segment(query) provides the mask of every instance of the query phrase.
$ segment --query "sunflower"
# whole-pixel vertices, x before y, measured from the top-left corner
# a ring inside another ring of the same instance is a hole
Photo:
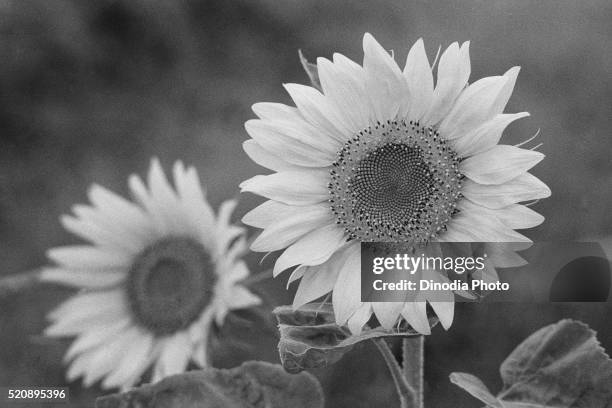
[[[71,381],[81,376],[86,387],[100,380],[104,388],[128,388],[137,382],[149,367],[153,365],[152,380],[156,381],[166,376],[184,371],[191,360],[200,367],[208,365],[207,343],[212,324],[221,325],[230,310],[249,307],[260,303],[260,299],[238,283],[250,273],[240,256],[247,248],[243,229],[228,223],[236,201],[224,201],[216,215],[206,200],[195,169],[176,162],[173,169],[175,190],[171,187],[158,161],[153,159],[148,174],[148,186],[135,174],[129,178],[129,187],[137,203],[130,202],[100,186],[93,185],[88,194],[92,205],[76,205],[73,210],[75,215],[61,217],[63,227],[91,244],[54,248],[48,251],[48,256],[57,266],[43,269],[42,280],[73,286],[82,290],[48,314],[52,324],[44,331],[47,336],[77,336],[65,355],[65,362],[70,364],[66,376]]]
[[[275,173],[256,176],[241,183],[241,191],[254,193],[269,199],[244,216],[243,223],[264,229],[251,246],[251,250],[264,252],[284,250],[274,265],[274,276],[294,266],[289,283],[301,278],[294,302],[296,308],[331,292],[336,321],[358,332],[373,313],[384,327],[391,327],[403,318],[424,333],[428,333],[425,302],[364,303],[360,302],[360,242],[404,242],[422,245],[432,242],[531,242],[515,230],[537,226],[544,217],[520,203],[550,196],[550,188],[527,171],[544,158],[542,153],[517,146],[499,144],[503,130],[513,121],[528,116],[526,112],[508,114],[503,112],[513,90],[520,67],[514,67],[502,75],[483,78],[468,85],[470,73],[469,42],[452,44],[440,55],[436,82],[421,39],[411,47],[403,71],[394,58],[367,32],[363,39],[364,58],[362,66],[336,52],[332,61],[318,57],[317,66],[321,89],[297,84],[284,84],[296,107],[275,103],[256,103],[252,109],[259,118],[247,121],[245,127],[251,138],[243,144],[250,159]],[[446,329],[453,320],[453,302],[429,302]]]

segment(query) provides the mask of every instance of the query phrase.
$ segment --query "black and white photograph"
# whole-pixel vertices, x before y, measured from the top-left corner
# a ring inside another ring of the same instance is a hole
[[[612,408],[612,8],[607,0],[284,0],[2,0],[0,10],[0,408]]]

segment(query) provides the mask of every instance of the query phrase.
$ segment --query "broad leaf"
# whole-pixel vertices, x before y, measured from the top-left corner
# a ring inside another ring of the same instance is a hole
[[[308,304],[295,311],[291,306],[284,306],[276,308],[273,312],[278,319],[280,335],[279,348],[280,359],[285,370],[291,373],[298,373],[306,369],[325,367],[336,362],[358,342],[376,338],[397,336],[404,337],[421,335],[405,322],[391,330],[387,330],[380,327],[376,328],[365,327],[359,335],[354,335],[346,328],[336,324],[331,304]],[[437,322],[437,318],[431,317],[429,321],[432,328]]]
[[[321,386],[313,376],[307,373],[296,375],[289,375],[278,365],[262,362],[251,361],[232,369],[221,369],[209,368],[172,376],[152,385],[146,385],[128,392],[99,398],[96,402],[96,408],[287,408],[323,408],[324,402]]]
[[[451,381],[464,389],[490,407],[499,408],[612,408],[612,361],[602,349],[595,336],[595,332],[583,323],[570,320],[563,320],[555,324],[544,327],[530,336],[513,351],[502,364],[500,371],[504,385],[502,390],[495,398],[479,379],[469,374],[461,373],[451,373]]]
[[[495,408],[504,408],[501,402],[494,396],[491,393],[484,383],[478,378],[470,374],[466,373],[455,372],[450,375],[450,381],[462,388],[476,398],[487,404],[487,406]]]

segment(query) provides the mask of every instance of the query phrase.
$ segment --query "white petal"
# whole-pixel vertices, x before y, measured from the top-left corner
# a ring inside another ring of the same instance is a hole
[[[245,224],[259,228],[265,228],[279,218],[286,218],[298,214],[301,210],[302,206],[297,206],[289,205],[272,200],[269,200],[256,207],[243,216],[242,221]]]
[[[157,381],[162,379],[168,376],[184,372],[188,365],[192,350],[192,345],[188,334],[184,330],[171,336],[164,340],[160,348],[160,353],[153,374]]]
[[[129,177],[128,182],[129,188],[135,200],[145,209],[149,216],[152,235],[161,236],[168,234],[168,220],[166,214],[165,214],[168,209],[161,208],[157,201],[149,191],[142,179],[138,176],[133,174]]]
[[[545,157],[542,153],[535,151],[522,149],[514,146],[504,145],[498,145],[490,149],[477,155],[468,158],[461,162],[460,167],[460,172],[476,182],[482,184],[501,184],[509,181],[519,176],[527,171],[534,166]]]
[[[437,80],[436,86],[434,90],[432,103],[427,113],[422,120],[423,124],[430,125],[434,125],[441,121],[448,113],[452,107],[455,101],[467,83],[470,73],[469,42],[465,42],[461,47],[455,42],[448,47],[442,54],[438,65]]]
[[[201,343],[196,344],[194,351],[193,358],[194,362],[200,367],[207,367],[209,364],[209,359],[207,345],[203,342],[199,342]]]
[[[403,309],[401,314],[404,318],[409,323],[411,327],[420,333],[427,335],[431,334],[431,330],[427,316],[426,309],[426,302],[406,302]]]
[[[518,204],[514,204],[498,209],[493,210],[491,209],[487,209],[488,212],[495,216],[506,225],[510,228],[515,229],[520,229],[531,228],[541,224],[544,220],[543,216],[526,206]]]
[[[90,387],[97,381],[112,371],[118,365],[122,358],[126,358],[124,353],[129,343],[137,338],[130,336],[129,332],[125,334],[123,333],[118,334],[115,338],[97,348],[87,353],[90,357],[85,370],[83,383],[85,387]]]
[[[241,281],[242,280],[249,276],[250,272],[245,262],[241,260],[235,262],[228,273],[226,273],[227,279],[232,283]],[[235,259],[234,257],[230,259]],[[245,247],[246,250],[246,244]]]
[[[363,40],[364,58],[363,63],[366,79],[366,94],[370,97],[371,107],[374,112],[374,118],[382,123],[395,118],[401,107],[407,106],[409,102],[409,94],[408,85],[397,64],[391,56],[374,38],[371,34],[365,33]]]
[[[516,66],[509,69],[505,74],[503,75],[509,79],[495,101],[493,105],[493,110],[495,114],[501,114],[504,110],[513,92],[514,88],[518,75],[520,71],[520,67]]]
[[[157,210],[153,204],[153,200],[144,182],[139,176],[132,174],[128,179],[128,185],[131,193],[135,201],[136,201],[145,209],[148,214],[149,223],[153,234],[158,236],[164,234],[165,227],[163,221],[156,213]]]
[[[91,202],[96,206],[95,210],[89,207],[76,207],[75,212],[79,217],[95,223],[121,237],[123,242],[147,242],[153,230],[150,220],[144,211],[138,206],[105,188],[95,184],[89,189],[88,196]]]
[[[344,66],[345,62],[338,64],[334,64],[330,61],[324,58],[317,58],[317,66],[321,83],[325,96],[330,99],[342,116],[347,128],[352,132],[359,132],[369,126],[369,104],[364,85],[364,74],[355,75],[355,70],[352,66],[348,69]]]
[[[101,291],[81,292],[69,298],[49,313],[49,317],[53,319],[68,319],[76,317],[87,317],[108,310],[114,310],[120,312],[125,310],[125,293],[121,290],[110,290],[106,291]]]
[[[225,297],[225,301],[229,309],[230,310],[234,310],[247,308],[255,306],[261,304],[262,302],[261,298],[254,294],[252,292],[242,285],[236,284],[231,287]],[[222,321],[216,321],[219,325],[223,323]]]
[[[199,226],[207,229],[212,228],[215,218],[213,210],[207,201],[196,169],[193,167],[183,168],[181,161],[175,163],[173,170],[174,183],[176,187],[176,191],[179,198],[184,207],[188,212],[190,217],[201,216],[196,219]]]
[[[470,242],[477,241],[476,237],[472,234],[470,229],[464,228],[462,224],[453,224],[452,227],[442,234],[437,237],[438,241],[443,242]]]
[[[122,268],[130,265],[133,257],[123,252],[116,251],[109,248],[105,248],[90,246],[78,246],[69,246],[53,248],[47,251],[48,258],[57,263],[70,269],[101,269]]]
[[[382,327],[386,329],[390,329],[394,327],[401,312],[403,308],[404,304],[403,302],[372,302],[372,308],[374,312]]]
[[[231,216],[235,209],[238,203],[235,199],[225,201],[220,205],[216,219],[217,228],[222,227],[226,227],[231,225]]]
[[[77,355],[97,346],[108,343],[116,339],[118,335],[127,329],[131,322],[130,317],[124,317],[112,323],[84,332],[77,337],[70,346],[64,357],[65,362],[72,360]]]
[[[485,207],[494,209],[501,208],[516,203],[531,200],[545,198],[551,196],[551,191],[544,183],[534,176],[528,173],[525,173],[505,183],[497,185],[483,185],[466,179],[462,188],[462,193],[466,198],[475,203]]]
[[[214,312],[213,308],[207,308],[202,314],[198,321],[190,326],[189,331],[190,337],[195,346],[192,356],[192,360],[201,367],[205,367],[209,365],[208,358],[208,343]]]
[[[52,336],[68,336],[84,332],[93,327],[105,326],[128,314],[126,302],[120,290],[113,290],[111,291],[83,293],[75,296],[66,301],[49,313],[49,318],[55,321],[54,323],[45,329],[45,335]]]
[[[420,120],[427,111],[432,101],[433,97],[434,85],[432,71],[425,50],[423,40],[419,39],[411,48],[408,54],[405,67],[403,73],[407,82],[411,100],[410,107],[407,117],[411,120]]]
[[[123,387],[123,389],[131,387],[139,378],[151,362],[152,357],[151,352],[153,348],[153,336],[148,333],[142,332],[138,340],[129,344],[125,351],[125,356],[116,367],[104,380],[102,384],[105,388]]]
[[[319,146],[313,145],[314,141],[310,138],[305,138],[306,131],[298,126],[300,125],[294,125],[289,122],[263,121],[263,120],[254,119],[245,122],[245,128],[249,135],[263,148],[273,154],[281,157],[288,162],[295,165],[307,167],[322,167],[327,166],[334,162],[335,156],[337,150],[332,147],[331,143],[325,149]]]
[[[438,317],[444,329],[448,330],[452,324],[454,317],[454,309],[455,303],[452,301],[445,302],[435,301],[430,301],[429,303]]]
[[[101,270],[97,271],[89,270],[75,270],[63,268],[44,268],[41,273],[40,280],[47,282],[53,282],[75,287],[95,289],[108,288],[121,284],[126,278],[127,274],[125,270]]]
[[[262,147],[254,140],[250,139],[243,143],[243,149],[249,157],[252,160],[259,165],[274,171],[299,170],[300,167],[289,163],[277,156],[269,152]]]
[[[68,368],[66,372],[66,379],[71,382],[82,376],[86,374],[88,369],[90,366],[90,362],[93,356],[93,353],[86,353],[77,357]]]
[[[82,219],[70,216],[64,215],[60,219],[62,225],[65,229],[82,238],[96,245],[112,248],[113,251],[123,252],[127,255],[133,255],[142,250],[143,246],[140,242],[136,242],[125,235],[119,235],[101,226],[100,224],[87,219]]]
[[[245,228],[236,225],[232,225],[230,222],[231,215],[237,205],[237,200],[226,200],[220,205],[215,223],[216,236],[216,240],[213,244],[216,249],[215,253],[217,257],[221,256],[227,252],[229,245],[239,237],[245,233]],[[203,235],[210,234],[210,230],[202,231]]]
[[[528,238],[510,228],[504,224],[496,217],[486,211],[483,211],[482,207],[473,203],[468,200],[461,200],[456,207],[461,211],[457,216],[453,218],[448,226],[449,231],[453,228],[460,228],[467,229],[474,237],[474,241],[479,242],[531,242]]]
[[[329,293],[333,288],[336,282],[337,277],[345,259],[344,252],[338,251],[326,262],[321,265],[313,266],[303,266],[299,268],[304,270],[302,280],[301,280],[293,302],[293,308],[296,309],[312,301]]]
[[[335,285],[333,290],[332,299],[336,323],[343,326],[347,321],[358,309],[361,305],[361,280],[360,271],[361,265],[360,244],[354,244],[346,249],[346,260],[341,268]]]
[[[370,318],[372,314],[372,308],[370,302],[364,302],[355,312],[348,320],[347,325],[349,329],[353,334],[357,335],[361,333],[363,326],[367,323]]]
[[[503,76],[492,77],[482,78],[469,86],[461,93],[453,107],[449,113],[441,123],[439,129],[441,135],[448,140],[452,140],[464,136],[469,132],[475,129],[493,117],[497,112],[493,112],[493,104],[509,79]]]
[[[215,224],[215,216],[213,210],[207,201],[196,169],[192,167],[184,168],[181,162],[176,162],[173,169],[174,182],[179,200],[176,208],[172,210],[177,214],[174,217],[180,230],[179,233],[183,235],[188,235],[198,240],[204,244],[206,248],[211,249],[215,247],[215,239],[211,233]]]
[[[297,108],[291,109],[285,109],[281,114],[269,119],[263,119],[262,122],[269,124],[281,133],[289,137],[303,142],[322,152],[329,154],[335,153],[342,145],[331,135],[323,129],[307,121]]]
[[[291,283],[303,277],[304,273],[306,270],[307,266],[302,266],[304,267],[298,267],[294,269],[288,279],[286,287],[288,289]]]
[[[329,208],[325,205],[299,206],[300,211],[287,217],[277,217],[277,220],[268,225],[265,229],[251,245],[252,251],[265,252],[278,250],[288,246],[307,233],[317,228],[333,223],[333,217]]]
[[[147,208],[163,228],[162,231],[167,234],[184,232],[184,229],[180,226],[184,226],[184,214],[179,211],[179,204],[177,197],[168,180],[157,158],[152,158],[148,174],[148,184],[150,191],[150,200],[147,204]]]
[[[508,243],[489,243],[485,245],[485,252],[487,255],[488,264],[492,263],[494,267],[507,268],[527,265],[527,261],[518,254],[517,254],[515,249]]]
[[[452,323],[454,315],[454,304],[455,296],[453,292],[449,290],[447,291],[432,291],[423,294],[428,300],[432,308],[438,317],[443,327],[447,330],[449,329]],[[450,281],[445,274],[434,270],[424,270],[423,273],[422,279],[432,280],[439,283],[445,283]]]
[[[351,135],[351,131],[346,126],[342,120],[340,114],[330,100],[313,87],[297,84],[284,84],[285,88],[290,95],[300,112],[306,120],[319,129],[327,135],[343,143]]]
[[[499,141],[505,128],[514,121],[530,115],[526,112],[511,114],[500,114],[473,130],[469,132],[464,136],[452,141],[453,149],[457,152],[460,157],[468,157],[485,151],[496,145]]]
[[[326,170],[322,171],[292,171],[282,172],[264,176],[262,175],[256,176],[241,183],[240,187],[243,192],[252,192],[261,196],[287,204],[296,205],[307,205],[314,204],[325,201],[329,198],[329,194],[327,186],[329,182],[329,174]]]
[[[339,68],[343,69],[346,73],[350,75],[360,83],[364,86],[365,78],[365,73],[362,66],[350,59],[343,55],[339,53],[333,53],[333,61]]]
[[[315,230],[305,235],[286,249],[280,257],[276,261],[273,272],[274,276],[295,265],[319,265],[329,259],[334,252],[343,245],[346,241],[344,230],[335,224],[331,224]]]
[[[300,115],[298,108],[292,107],[281,103],[261,102],[259,103],[255,103],[252,107],[252,109],[257,116],[261,119],[268,119],[272,120],[277,119],[284,120],[288,120]]]
[[[486,266],[480,270],[476,270],[473,275],[474,279],[482,280],[488,283],[495,283],[500,281],[499,276],[495,268],[493,263],[489,257],[489,253],[487,251],[487,247],[490,247],[491,243],[490,245],[485,245],[485,252],[483,252],[487,254],[487,259],[484,264]]]

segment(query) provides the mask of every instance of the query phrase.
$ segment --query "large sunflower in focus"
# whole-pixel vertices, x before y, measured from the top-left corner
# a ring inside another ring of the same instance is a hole
[[[251,247],[255,251],[267,252],[285,249],[274,265],[274,275],[297,265],[289,281],[301,279],[293,305],[298,307],[331,292],[336,321],[358,332],[373,312],[383,326],[390,327],[402,317],[421,332],[429,332],[425,302],[364,303],[360,301],[360,262],[359,241],[374,241],[418,243],[437,242],[529,242],[528,238],[514,230],[537,226],[544,218],[519,202],[550,196],[548,186],[527,172],[544,157],[542,153],[509,145],[498,144],[504,129],[515,120],[528,116],[526,112],[509,114],[503,112],[513,90],[519,70],[516,66],[500,76],[485,77],[468,85],[470,73],[469,43],[453,43],[440,55],[436,82],[421,39],[410,48],[403,71],[389,53],[368,33],[363,38],[364,58],[362,66],[340,54],[334,54],[333,61],[318,57],[317,66],[322,92],[312,87],[295,84],[284,85],[297,107],[276,103],[257,103],[252,107],[259,119],[247,121],[245,128],[252,138],[243,144],[251,160],[275,172],[269,175],[258,175],[242,183],[241,189],[269,199],[242,218],[245,223],[264,230]],[[446,328],[453,318],[452,302],[429,302]]]

